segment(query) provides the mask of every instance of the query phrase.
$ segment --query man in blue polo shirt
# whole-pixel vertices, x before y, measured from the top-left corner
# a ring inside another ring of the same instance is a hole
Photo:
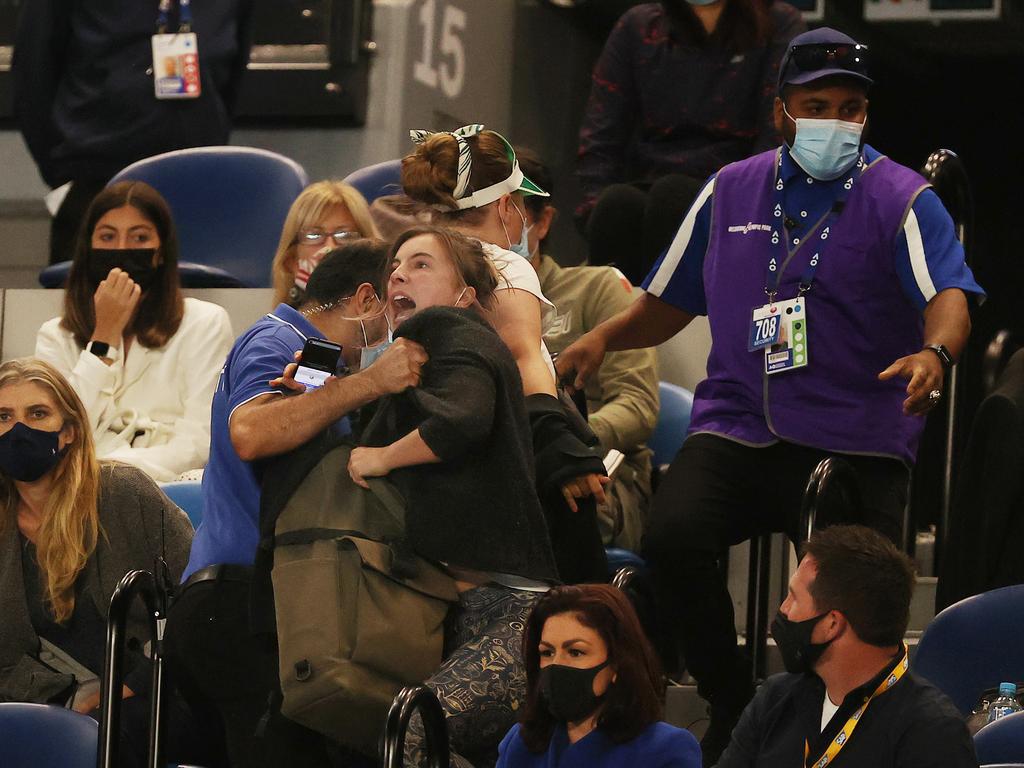
[[[192,701],[212,702],[221,717],[230,764],[251,767],[317,763],[324,759],[322,738],[267,710],[268,693],[278,689],[276,653],[252,631],[249,608],[249,581],[258,543],[260,499],[259,460],[294,450],[328,428],[348,429],[347,414],[383,396],[417,386],[426,355],[421,346],[401,339],[390,345],[371,367],[343,377],[328,378],[321,388],[298,395],[284,396],[282,373],[311,336],[325,338],[343,346],[343,360],[352,368],[387,335],[381,298],[387,263],[387,247],[382,243],[363,239],[331,252],[322,260],[308,282],[305,303],[296,310],[283,303],[240,336],[228,356],[213,400],[210,457],[203,479],[204,517],[196,532],[182,587],[169,618],[166,641],[167,655],[177,681]],[[261,720],[261,739],[253,737]]]
[[[675,237],[646,280],[642,299],[576,342],[559,357],[560,372],[576,371],[576,387],[596,370],[605,352],[658,344],[672,337],[697,315],[708,315],[713,339],[705,379],[697,388],[688,438],[654,500],[645,552],[690,670],[711,705],[712,720],[703,743],[706,765],[714,764],[751,692],[749,667],[737,650],[732,604],[717,562],[727,547],[762,532],[782,530],[796,537],[801,496],[812,468],[825,456],[840,455],[853,465],[863,485],[864,522],[899,542],[908,481],[926,413],[942,399],[944,376],[965,345],[970,329],[967,295],[983,294],[965,263],[951,219],[923,178],[862,143],[868,103],[867,49],[842,33],[824,27],[794,38],[780,68],[776,121],[786,145],[727,166],[706,182]]]

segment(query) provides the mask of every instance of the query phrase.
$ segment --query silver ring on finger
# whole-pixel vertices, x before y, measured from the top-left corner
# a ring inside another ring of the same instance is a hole
[[[929,392],[928,397],[929,404],[932,406],[937,405],[942,398],[942,391],[938,389],[934,389]]]

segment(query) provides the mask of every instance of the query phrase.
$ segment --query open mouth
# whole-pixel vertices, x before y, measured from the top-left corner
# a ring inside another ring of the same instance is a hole
[[[396,311],[402,312],[415,309],[416,305],[412,299],[402,294],[397,294],[391,297],[391,302]]]

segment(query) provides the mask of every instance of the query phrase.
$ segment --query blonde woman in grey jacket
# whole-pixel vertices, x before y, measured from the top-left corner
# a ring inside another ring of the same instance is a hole
[[[0,364],[0,617],[0,700],[68,705],[82,713],[93,713],[99,705],[99,678],[102,674],[107,608],[114,588],[127,571],[138,568],[153,569],[155,557],[164,555],[176,583],[187,559],[193,529],[187,518],[141,470],[121,463],[97,461],[84,405],[64,378],[50,364],[30,358]],[[143,649],[149,640],[146,615],[138,604],[128,622],[128,655],[123,697],[140,699],[124,710],[146,709],[150,671]]]

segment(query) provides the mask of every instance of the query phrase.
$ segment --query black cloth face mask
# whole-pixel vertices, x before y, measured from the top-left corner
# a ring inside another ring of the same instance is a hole
[[[597,666],[582,669],[563,665],[552,664],[540,669],[539,681],[540,691],[553,718],[561,722],[579,722],[596,711],[605,695],[596,696],[593,691],[593,683],[597,674],[609,664],[607,660]]]
[[[795,674],[812,672],[814,666],[831,641],[815,644],[810,641],[815,626],[830,612],[826,612],[803,621],[796,622],[789,620],[780,610],[772,623],[771,633],[781,653],[786,671]]]
[[[17,481],[26,482],[35,482],[52,470],[61,461],[69,446],[59,449],[59,430],[53,432],[35,429],[19,422],[0,437],[0,471]]]
[[[111,269],[117,267],[126,272],[133,281],[139,285],[141,291],[145,292],[154,282],[159,268],[153,266],[154,257],[158,249],[152,248],[112,249],[90,248],[88,254],[88,276],[94,287],[107,278]]]

